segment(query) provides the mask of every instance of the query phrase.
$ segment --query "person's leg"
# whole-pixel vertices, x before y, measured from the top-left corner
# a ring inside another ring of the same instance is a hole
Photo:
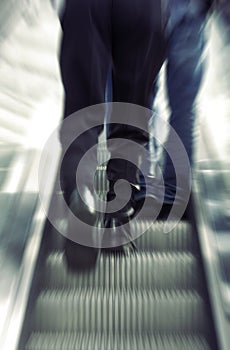
[[[97,152],[93,152],[91,162],[87,162],[81,174],[80,181],[76,182],[76,170],[80,161],[89,148],[97,144],[99,132],[103,129],[104,110],[99,108],[91,110],[75,114],[70,124],[68,116],[82,109],[105,101],[105,94],[106,82],[111,59],[110,36],[111,32],[110,23],[110,1],[98,0],[67,0],[62,20],[63,37],[61,46],[60,65],[62,78],[65,91],[64,120],[60,132],[60,138],[64,157],[61,166],[61,182],[65,200],[76,217],[89,225],[83,225],[84,229],[76,227],[78,221],[73,221],[70,214],[68,217],[68,238],[65,242],[65,254],[68,266],[71,268],[84,270],[95,266],[99,250],[90,247],[94,244],[92,233],[96,223],[97,215],[89,207],[93,199],[93,184],[91,180],[97,165]],[[68,147],[69,138],[75,135],[80,129],[85,131]],[[102,125],[91,128],[96,119]],[[79,244],[87,236],[87,246]]]
[[[161,11],[161,0],[154,1],[148,0],[136,0],[134,4],[132,0],[123,1],[117,0],[114,3],[112,17],[112,40],[113,44],[112,48],[113,68],[113,102],[121,102],[113,106],[110,122],[107,142],[111,157],[107,165],[107,177],[109,181],[109,190],[107,196],[107,201],[113,203],[113,214],[105,215],[105,225],[111,227],[111,222],[117,226],[129,221],[130,217],[136,214],[139,209],[136,207],[136,197],[140,183],[139,174],[143,156],[147,156],[145,148],[149,141],[148,128],[148,123],[152,114],[151,107],[151,96],[155,80],[162,64],[164,60],[166,46],[165,42],[163,17]],[[127,186],[123,183],[116,181],[120,179],[126,180],[131,186]],[[120,193],[115,195],[116,190]],[[115,184],[118,186],[115,191]],[[127,199],[127,204],[123,206]]]
[[[169,122],[171,127],[175,130],[181,141],[187,153],[190,162],[192,163],[194,140],[195,110],[195,102],[202,80],[204,65],[204,36],[205,12],[199,13],[193,15],[186,14],[180,22],[176,24],[169,37],[167,56],[168,60],[167,67],[167,85],[169,104],[171,111]],[[165,187],[165,194],[164,203],[171,205],[173,203],[177,189],[176,176],[173,164],[167,152],[164,152],[164,168],[163,172]],[[168,138],[165,146],[173,151],[174,143],[172,134],[169,130]],[[191,180],[187,179],[187,184]]]
[[[144,5],[142,0],[135,1],[135,7],[132,0],[123,1],[119,0],[114,2],[112,17],[112,35],[113,45],[112,49],[113,59],[113,102],[124,102],[134,104],[148,108],[151,108],[150,99],[154,82],[164,59],[165,48],[165,44],[160,0],[154,2],[150,0],[145,0]],[[142,130],[128,125],[128,121],[132,124],[132,115],[124,115],[124,125],[118,124],[110,124],[109,131],[108,140],[119,138],[131,140],[144,147],[148,142],[148,134]],[[114,181],[118,178],[123,178],[134,184],[138,182],[138,170],[133,167],[131,163],[112,159],[108,164],[108,179]],[[118,143],[116,150],[110,149],[112,157],[123,153],[122,150],[123,145]],[[147,113],[149,115],[142,116],[142,126],[146,130],[151,113]],[[116,113],[112,113],[111,118],[111,122],[116,122]]]
[[[154,136],[155,127],[155,123],[157,120],[158,112],[154,106],[154,102],[157,94],[158,86],[158,81],[159,77],[158,77],[152,89],[150,100],[150,104],[153,109],[153,113],[150,119],[148,127],[149,131],[149,141],[147,145],[146,144],[146,149],[148,153],[148,157],[145,157],[142,161],[140,172],[140,190],[137,196],[136,200],[142,200],[146,196],[156,196],[156,189],[154,185],[155,179],[157,178],[156,169],[158,165],[159,156],[158,158],[159,148],[156,140]]]
[[[62,79],[65,91],[64,118],[83,108],[100,103],[105,102],[105,90],[107,77],[111,59],[111,46],[110,1],[99,0],[96,4],[94,0],[74,1],[76,0],[67,0],[64,14],[61,21],[63,32],[60,57],[60,64]],[[99,133],[103,127],[103,112],[101,118],[101,126],[90,129],[92,123],[89,115],[86,113],[84,117],[73,119],[70,132],[74,132],[74,129],[79,130],[81,125],[87,131],[80,136],[68,149],[62,163],[61,174],[61,181],[67,202],[69,202],[69,198],[76,185],[75,175],[77,166],[80,160],[87,150],[97,143]],[[67,148],[69,130],[64,125],[61,129],[60,135],[63,151]]]

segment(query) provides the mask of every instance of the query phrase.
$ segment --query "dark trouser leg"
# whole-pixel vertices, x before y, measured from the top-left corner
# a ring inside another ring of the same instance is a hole
[[[134,3],[130,0],[124,1],[120,0],[116,0],[113,7],[112,20],[113,26],[112,32],[113,44],[112,48],[113,60],[113,102],[126,102],[139,105],[145,107],[150,107],[150,98],[154,81],[163,62],[165,45],[164,38],[162,31],[162,26],[161,1],[145,0],[143,5],[143,0],[138,0]],[[117,142],[114,148],[109,146],[111,154],[111,159],[108,164],[107,171],[107,176],[110,181],[115,181],[120,178],[123,178],[134,184],[138,183],[139,170],[129,162],[116,159],[112,159],[114,156],[123,158],[124,143]],[[124,113],[124,125],[118,124],[110,124],[108,139],[119,138],[131,140],[144,147],[148,142],[148,133],[127,124],[134,123],[134,119],[139,115],[131,116],[127,108],[127,114]],[[142,123],[143,129],[147,130],[148,121],[151,113],[146,113],[140,112],[140,118],[142,118]],[[111,122],[117,122],[116,113],[112,112],[111,118]],[[137,153],[130,158],[136,159],[141,155]]]
[[[92,0],[77,1],[73,0],[67,0],[66,7],[62,20],[63,37],[61,47],[60,64],[63,83],[66,95],[65,99],[64,114],[65,119],[71,114],[83,108],[96,104],[104,102],[105,96],[105,89],[110,61],[111,42],[110,38],[111,34],[110,19],[110,1],[99,0],[96,2]],[[62,162],[61,177],[62,185],[67,202],[71,193],[75,187],[75,175],[77,166],[81,158],[89,148],[97,143],[98,135],[101,131],[103,127],[103,113],[101,113],[101,126],[90,129],[94,116],[81,114],[81,116],[74,119],[71,130],[67,130],[64,126],[61,129],[60,136],[63,152],[68,148],[69,133],[71,134],[74,130],[83,129],[87,131],[74,142],[68,150]]]
[[[62,19],[63,36],[61,48],[60,64],[63,83],[66,92],[64,111],[64,122],[60,131],[60,138],[62,145],[63,155],[68,148],[62,162],[61,175],[62,188],[67,202],[76,216],[82,221],[92,225],[95,225],[94,216],[90,214],[88,206],[89,203],[81,200],[77,191],[73,192],[76,187],[76,170],[80,161],[88,149],[97,144],[99,134],[103,127],[104,112],[102,107],[100,114],[87,111],[75,116],[69,127],[65,123],[69,120],[68,116],[73,113],[83,108],[104,102],[106,81],[110,64],[110,36],[111,32],[110,25],[110,1],[98,0],[84,0],[80,1],[72,0],[67,0],[66,5],[66,9]],[[69,267],[84,270],[95,266],[98,254],[96,249],[88,247],[94,243],[91,234],[91,230],[89,225],[89,233],[86,224],[83,230],[76,226],[75,222],[72,223],[70,216],[68,223],[68,238],[65,244],[65,253],[67,261]],[[96,169],[97,162],[96,151],[94,152],[92,162],[86,164],[87,169],[83,169],[81,180],[83,186],[93,188],[93,183],[88,181]],[[84,130],[85,132],[68,147],[69,140],[74,134],[75,131]],[[87,244],[82,245],[74,243],[71,239],[79,243],[83,242],[78,238],[82,234],[87,237]],[[96,119],[102,125],[91,128]],[[79,182],[77,182],[78,190],[79,192]]]

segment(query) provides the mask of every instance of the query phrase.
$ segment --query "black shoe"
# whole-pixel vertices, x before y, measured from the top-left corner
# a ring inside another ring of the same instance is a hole
[[[96,264],[99,253],[99,249],[97,248],[90,247],[74,242],[70,239],[66,239],[65,246],[65,254],[68,267],[73,270],[85,271],[94,268]],[[93,210],[93,202],[91,207],[87,206],[87,205],[82,199],[78,192],[75,190],[72,194],[70,200],[70,208],[74,215],[83,222],[87,224],[91,226],[93,231],[98,223],[98,217],[97,212]],[[86,192],[89,189],[85,188]],[[69,224],[70,227],[70,221]]]
[[[124,246],[126,243],[127,238],[128,238],[129,241],[129,237],[127,237],[127,226],[128,226],[128,233],[130,230],[129,221],[128,223],[129,218],[126,213],[127,212],[123,212],[123,213],[120,211],[116,213],[106,213],[104,217],[104,227],[105,229],[102,240],[102,246],[109,244],[108,245],[110,246],[100,249],[105,253],[112,253],[110,252],[124,254],[125,252]],[[109,231],[105,230],[109,228]],[[122,243],[123,239],[125,241]]]
[[[125,254],[132,246],[132,250],[136,249],[135,245],[133,244],[131,234],[129,222],[138,214],[139,208],[134,200],[136,192],[138,191],[136,187],[130,184],[131,188],[131,196],[129,201],[120,209],[111,213],[105,211],[103,222],[105,230],[102,241],[102,245],[109,244],[110,246],[106,248],[102,248],[102,252],[109,253],[118,253]],[[116,196],[113,190],[113,187],[111,187],[107,194],[107,200],[108,204],[111,200],[114,200]],[[107,228],[110,231],[106,231]]]
[[[138,198],[135,203],[136,203],[136,208],[137,208],[136,212],[139,213],[138,219],[141,220],[155,220],[157,219],[160,212],[161,206],[161,204],[155,197],[151,196],[145,196],[147,197]]]
[[[171,211],[174,205],[173,204],[163,203],[161,210],[158,216],[157,220],[161,220],[164,221],[168,219]],[[189,211],[187,206],[184,211],[180,208],[178,207],[175,214],[172,217],[172,221],[173,219],[180,220],[189,220]]]
[[[87,271],[92,269],[95,268],[97,262],[99,251],[97,248],[87,247],[74,242],[68,239],[66,239],[65,246],[65,254],[67,265],[70,270],[79,271]]]
[[[186,206],[185,210],[183,210],[183,208],[180,204],[180,206],[173,203],[163,203],[159,200],[153,196],[144,196],[140,193],[136,200],[136,205],[139,212],[141,209],[141,213],[140,217],[141,219],[158,220],[166,221],[168,218],[173,207],[174,209],[171,218],[173,220],[175,219],[188,220],[190,216],[190,212],[189,205]]]
[[[91,226],[95,226],[96,223],[98,219],[98,213],[95,211],[94,206],[94,198],[91,192],[88,188],[86,185],[83,192],[84,200],[82,198],[76,189],[73,191],[70,197],[70,204],[69,206],[74,215],[83,222]],[[86,204],[89,203],[89,205]]]
[[[167,220],[167,219],[172,208],[172,204],[163,203],[162,207],[161,208],[160,212],[157,218],[158,220],[162,220],[163,221]]]

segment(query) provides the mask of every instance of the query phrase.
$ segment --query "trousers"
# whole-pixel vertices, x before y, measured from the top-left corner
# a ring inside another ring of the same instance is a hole
[[[164,27],[161,4],[161,0],[77,0],[67,0],[65,9],[61,21],[63,33],[60,55],[60,62],[61,74],[65,92],[64,119],[73,113],[87,107],[105,102],[105,93],[109,69],[112,67],[112,79],[113,101],[130,103],[150,108],[150,99],[152,88],[165,57],[166,46],[164,32]],[[75,127],[78,128],[78,123],[85,122],[84,132],[68,148],[63,158],[61,170],[61,181],[64,192],[68,197],[75,186],[75,170],[80,160],[87,150],[97,143],[99,133],[102,131],[104,120],[101,112],[101,124],[91,127],[90,122],[87,129],[87,117],[82,116],[76,123]],[[114,124],[110,129],[109,138],[129,138],[144,146],[148,143],[148,136],[136,128],[120,124]],[[130,167],[122,167],[123,163],[117,165],[117,160],[110,160],[107,168],[108,178],[115,179],[121,176],[132,182],[136,180]],[[60,139],[64,150],[67,142],[66,131],[64,127],[60,131]],[[147,116],[144,123],[148,124]]]
[[[207,15],[210,5],[209,1],[197,0],[171,0],[168,7],[166,33],[167,40],[166,61],[166,84],[169,112],[169,125],[177,134],[187,154],[191,167],[193,164],[195,139],[196,139],[195,129],[197,112],[196,109],[196,101],[205,71],[205,27]],[[149,159],[145,159],[143,166],[146,170],[150,169],[156,169],[158,164],[161,164],[162,173],[164,184],[164,203],[169,204],[173,204],[177,190],[177,183],[175,167],[168,153],[153,138],[150,142],[154,153]],[[167,149],[173,150],[174,145],[173,136],[170,128],[165,144]],[[157,114],[150,122],[150,130],[156,128],[157,118]],[[156,96],[157,88],[157,83],[153,90],[152,99],[152,104]],[[190,178],[186,178],[184,182],[185,186],[189,187]],[[151,194],[156,194],[156,188],[150,187]],[[142,180],[143,196],[145,192],[145,187],[144,180]],[[153,179],[158,176],[157,172],[151,174]],[[183,170],[183,164],[179,167]]]

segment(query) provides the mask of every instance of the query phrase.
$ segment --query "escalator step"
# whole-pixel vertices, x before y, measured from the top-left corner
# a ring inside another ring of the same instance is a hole
[[[180,335],[174,334],[170,335],[150,334],[139,334],[141,335],[133,334],[127,335],[122,337],[118,335],[91,334],[87,333],[66,333],[59,332],[55,333],[32,333],[26,347],[26,350],[84,350],[88,349],[93,350],[143,350],[141,349],[150,350],[211,350],[211,349],[205,339],[199,335]]]
[[[165,223],[164,221],[155,221],[155,222],[144,220],[146,221],[139,221],[137,225],[138,225],[139,232],[144,232],[139,238],[134,241],[136,245],[139,250],[145,250],[150,251],[154,250],[163,251],[191,251],[195,253],[197,250],[197,237],[193,232],[191,224],[185,221],[180,221],[172,231],[168,233],[164,233]]]
[[[64,252],[57,251],[50,254],[47,259],[44,282],[44,287],[49,288],[80,287],[85,288],[89,287],[108,288],[130,288],[143,290],[144,289],[201,289],[202,282],[197,260],[191,253],[174,253],[155,253],[147,252],[131,253],[127,255],[101,255],[96,265],[95,269],[80,273],[80,272],[75,273],[69,270],[66,263]]]
[[[133,227],[134,232],[140,232],[142,233],[138,238],[134,240],[136,246],[139,251],[147,251],[172,252],[189,251],[196,254],[199,248],[196,234],[193,231],[191,224],[185,221],[180,221],[172,231],[168,233],[164,233],[165,221],[150,221],[146,220],[142,221],[131,222],[131,231]],[[59,238],[59,235],[57,235],[57,239]],[[66,221],[64,224],[67,225]]]
[[[118,333],[129,332],[138,333],[155,331],[156,332],[203,332],[208,331],[209,323],[206,317],[206,306],[204,301],[196,292],[172,291],[152,291],[102,290],[93,288],[89,289],[75,289],[54,290],[47,290],[42,292],[39,296],[36,303],[35,310],[34,328],[31,330],[44,331],[49,331],[112,332]]]

